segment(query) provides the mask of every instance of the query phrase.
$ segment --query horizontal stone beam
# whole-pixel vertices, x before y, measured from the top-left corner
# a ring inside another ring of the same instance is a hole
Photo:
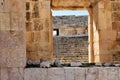
[[[52,4],[51,5],[53,9],[72,9],[70,10],[77,9],[85,9],[89,7],[90,5],[90,4],[89,0],[84,1],[86,0],[52,0]]]

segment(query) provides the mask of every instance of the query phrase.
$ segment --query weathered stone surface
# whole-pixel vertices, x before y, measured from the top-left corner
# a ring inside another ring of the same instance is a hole
[[[0,0],[0,5],[1,3],[0,8],[0,12],[10,12],[10,1],[4,0]]]
[[[5,0],[0,0],[1,5],[0,6],[0,45],[1,43],[0,48],[0,67],[25,67],[26,61],[26,49],[25,32],[25,23],[24,19],[25,15],[24,12],[25,14],[24,7],[25,9],[24,2],[23,0],[19,1],[21,0],[13,0],[9,1]]]
[[[73,67],[78,67],[82,65],[82,63],[80,62],[72,62],[69,64]]]
[[[19,31],[21,32],[13,31],[12,32],[6,31],[1,31],[0,34],[0,45],[1,43],[0,48],[1,48],[0,50],[1,54],[0,59],[0,66],[3,67],[3,66],[6,67],[24,67],[26,63],[26,58],[25,43],[25,39],[24,32]]]
[[[108,78],[107,76],[108,80],[119,80],[120,78],[118,77],[119,75],[119,70],[118,69],[120,68],[108,68]]]
[[[51,59],[52,51],[52,37],[50,37],[52,33],[51,21],[49,20],[51,20],[50,16],[51,18],[50,11],[50,0],[26,0],[26,26],[27,30],[26,34],[27,44],[27,55],[28,59],[34,61],[42,59],[47,60],[45,59],[49,60]]]
[[[108,80],[108,76],[107,73],[108,75],[107,69],[108,68],[98,68],[99,72],[99,80]]]
[[[112,11],[120,11],[120,2],[115,2],[111,3],[112,7]]]
[[[64,68],[65,72],[65,80],[75,80],[75,69],[73,68],[66,67]]]
[[[0,13],[0,30],[10,30],[10,14],[8,13]],[[3,25],[3,23],[4,23],[4,24]]]
[[[89,68],[87,69],[86,70],[86,80],[97,80],[98,78],[98,69],[96,68]]]
[[[1,68],[1,76],[0,74],[1,78],[0,79],[3,80],[119,80],[120,78],[120,68],[118,67],[89,67],[85,68],[77,67],[66,67],[62,68],[47,68],[49,69],[45,68],[25,68],[27,69],[19,68]]]
[[[120,21],[120,12],[113,12],[112,15],[112,20],[115,21]]]
[[[85,8],[90,6],[90,1],[86,0],[87,1],[81,0],[69,0],[71,1],[67,0],[52,0],[52,8],[55,9],[69,9],[80,8],[84,8],[85,6]]]
[[[86,69],[84,68],[75,68],[75,80],[86,80]],[[89,80],[89,79],[88,78],[88,80]]]
[[[119,68],[109,67],[105,68],[98,68],[99,72],[99,80],[104,80],[102,79],[107,80],[119,80]]]
[[[120,32],[120,25],[119,27],[120,23],[120,22],[113,22],[112,25],[112,29],[117,31]]]
[[[86,36],[74,36],[76,37],[72,36],[71,37],[63,36],[65,37],[60,36],[58,37],[54,37],[54,57],[59,58],[61,63],[68,63],[77,61],[82,62],[88,62],[88,37]]]
[[[71,27],[75,27],[76,28],[81,27],[88,26],[88,16],[76,16],[72,15],[74,16],[54,16],[52,17],[53,21],[52,20],[53,24],[53,27],[56,28],[60,28]]]
[[[1,68],[1,80],[24,80],[23,68]]]
[[[47,80],[47,69],[37,68],[27,68],[29,69],[25,69],[24,72],[24,80]]]
[[[118,79],[120,79],[120,68],[117,70],[119,71],[118,75]]]
[[[65,80],[65,73],[63,68],[52,68],[48,69],[48,80]]]

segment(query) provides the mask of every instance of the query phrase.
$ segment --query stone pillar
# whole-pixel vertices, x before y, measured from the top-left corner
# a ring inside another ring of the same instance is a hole
[[[37,61],[37,60],[39,61],[41,59],[46,60],[50,60],[52,57],[53,53],[52,46],[53,46],[52,39],[52,29],[51,22],[52,24],[51,19],[51,13],[50,4],[50,0],[35,0],[29,1],[27,0],[26,5],[27,8],[27,2],[29,7],[29,9],[26,8],[26,24],[29,24],[27,25],[26,26],[27,30],[26,35],[27,33],[27,58],[28,60]]]
[[[120,62],[120,1],[111,1],[111,6],[112,10],[111,8],[112,12],[111,11],[112,19],[112,30],[116,31],[116,39],[115,43],[116,43],[114,47],[112,53],[113,51],[112,56],[112,58],[114,62]]]
[[[96,7],[98,13],[96,13],[98,17],[97,17],[95,26],[96,26],[94,29],[94,36],[95,34],[94,41],[94,48],[95,58],[95,62],[113,62],[113,53],[115,52],[114,49],[114,48],[116,44],[116,31],[112,29],[112,18],[110,17],[112,17],[111,13],[112,15],[111,10],[111,1],[99,1],[97,5],[97,9]],[[96,17],[96,15],[93,16]]]
[[[25,20],[24,22],[25,13],[24,13],[25,11],[24,0],[0,0],[0,67],[25,67],[26,63],[26,49],[25,32]]]
[[[91,8],[88,9],[89,15],[88,19],[89,17],[88,23],[88,28],[89,42],[89,56],[88,54],[89,58],[89,62],[91,63],[94,62],[94,57],[93,44],[93,12]]]

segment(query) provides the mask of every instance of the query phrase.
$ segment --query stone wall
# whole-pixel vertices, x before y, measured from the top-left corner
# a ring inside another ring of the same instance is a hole
[[[25,15],[25,9],[24,11],[25,6],[24,5],[24,1],[22,0],[0,0],[0,67],[25,67],[26,63],[26,49],[25,32],[25,23],[24,19]]]
[[[54,58],[56,58],[60,59],[60,62],[63,63],[67,63],[77,61],[84,62],[88,62],[88,36],[87,32],[88,26],[88,16],[54,16],[53,19],[53,27],[54,29],[58,29],[59,30],[59,34],[58,36],[54,36],[53,38],[54,52]]]
[[[88,67],[90,68],[86,67],[88,68],[72,67],[66,67],[62,68],[47,68],[49,69],[43,68],[25,68],[27,69],[19,68],[0,68],[0,80],[119,80],[120,78],[120,68],[118,67],[90,67],[92,68]]]
[[[42,59],[46,60],[50,60],[51,59],[53,54],[52,49],[53,44],[52,43],[52,32],[51,21],[50,0],[26,0],[26,40],[27,46],[26,44],[27,59],[30,60],[34,61]]]
[[[119,35],[120,29],[119,24],[120,20],[119,17],[120,13],[119,15],[120,5],[119,7],[120,1],[118,0],[110,0],[112,1],[106,0],[108,1],[99,1],[95,6],[94,4],[93,11],[93,39],[94,57],[94,61],[97,62],[101,61],[102,62],[119,62],[120,60],[120,46],[119,42],[120,44]]]
[[[80,36],[66,36],[62,37],[64,36],[60,37],[62,36],[54,37],[54,57],[60,59],[60,62],[63,63],[68,63],[77,61],[84,62],[88,62],[88,36],[86,35],[82,36],[78,35]]]
[[[88,16],[53,16],[53,28],[55,29],[59,29],[59,36],[62,36],[75,35],[87,34],[88,30]]]
[[[112,55],[114,63],[115,62],[119,62],[120,60],[120,1],[114,0],[116,1],[112,1],[111,3],[112,9],[112,29],[115,30],[117,35],[116,36],[116,46],[114,47],[114,51],[115,51]]]
[[[82,15],[84,16],[76,16],[73,15],[69,16],[53,16],[53,27],[55,28],[68,27],[77,27],[84,26],[88,26],[88,16],[86,15],[87,16]]]

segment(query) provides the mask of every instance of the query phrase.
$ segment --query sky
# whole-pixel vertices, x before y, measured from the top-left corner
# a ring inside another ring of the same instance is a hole
[[[77,10],[52,10],[52,15],[55,16],[65,16],[72,15],[79,16],[84,15],[88,15],[88,12],[84,10],[85,11]]]

